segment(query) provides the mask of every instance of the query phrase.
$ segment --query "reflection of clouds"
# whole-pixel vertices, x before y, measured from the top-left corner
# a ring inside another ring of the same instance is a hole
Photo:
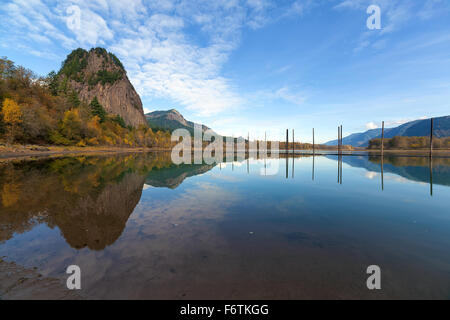
[[[412,184],[429,185],[427,184],[429,183],[420,181],[412,180],[393,174],[385,174],[384,176],[384,180],[387,181],[392,181],[405,184],[405,183]]]
[[[146,190],[150,188],[153,188],[153,186],[146,184],[144,184],[143,189],[144,190]]]
[[[225,175],[218,173],[211,173],[208,175],[212,178],[228,182],[241,182],[245,181],[245,180],[235,175]]]
[[[370,171],[365,173],[365,177],[369,179],[375,179],[373,178],[377,177],[378,173]]]
[[[173,200],[161,199],[155,199],[148,197],[143,198],[135,213],[130,220],[135,220],[139,223],[149,223],[140,220],[158,220],[158,222],[164,221],[164,224],[179,224],[188,222],[192,219],[213,219],[218,218],[226,213],[228,207],[240,199],[239,195],[209,182],[198,182],[193,187],[186,189]],[[149,227],[153,228],[154,226],[151,222]]]

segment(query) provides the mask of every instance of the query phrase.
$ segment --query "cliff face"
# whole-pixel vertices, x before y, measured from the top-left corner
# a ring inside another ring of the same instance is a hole
[[[117,57],[101,48],[90,49],[89,52],[82,49],[78,49],[72,52],[64,62],[59,74],[68,87],[76,91],[80,100],[89,104],[95,96],[108,113],[119,115],[123,118],[126,124],[132,126],[147,125],[146,119],[144,114],[141,100],[127,76],[123,66]]]

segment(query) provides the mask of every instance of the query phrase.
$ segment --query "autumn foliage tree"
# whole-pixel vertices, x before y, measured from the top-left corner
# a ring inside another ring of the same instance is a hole
[[[20,126],[23,121],[23,114],[21,109],[19,105],[12,99],[6,98],[3,102],[1,113],[3,119],[3,123],[4,123],[6,127],[7,137],[8,142],[13,142],[18,135],[19,137],[20,131]]]
[[[89,104],[80,100],[76,91],[71,88],[66,78],[59,78],[58,73],[52,72],[46,77],[38,77],[32,71],[16,65],[6,58],[0,58],[0,141],[14,142],[18,143],[51,144],[71,146],[108,145],[112,146],[135,147],[139,146],[152,147],[170,147],[170,133],[159,131],[154,132],[147,126],[142,125],[137,128],[126,125],[121,116],[107,113],[96,97]],[[71,65],[64,72],[74,72],[84,63],[80,55],[80,63]]]

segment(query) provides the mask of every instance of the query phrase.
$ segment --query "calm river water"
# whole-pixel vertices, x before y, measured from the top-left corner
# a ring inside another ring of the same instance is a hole
[[[79,293],[85,298],[104,299],[309,299],[450,298],[450,159],[433,159],[431,169],[428,157],[385,157],[382,166],[380,157],[366,156],[343,156],[342,164],[336,156],[304,156],[275,160],[252,159],[211,165],[173,165],[169,153],[150,153],[94,157],[73,157],[0,163],[0,258],[24,268],[35,270],[44,276],[59,279],[65,286],[67,265],[79,265],[82,273],[82,288]],[[378,265],[381,269],[381,290],[368,290],[366,285],[368,265]]]

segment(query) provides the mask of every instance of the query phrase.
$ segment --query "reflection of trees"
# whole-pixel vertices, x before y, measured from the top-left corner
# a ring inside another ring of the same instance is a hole
[[[415,181],[426,182],[430,182],[430,161],[428,157],[415,157],[411,156],[407,157],[384,155],[384,173],[389,172],[403,177],[409,180]],[[433,183],[450,186],[450,159],[433,157]],[[375,172],[380,170],[381,162],[381,156],[369,155],[368,157],[362,156],[361,157],[353,156],[344,157],[342,161],[354,167],[361,167]]]
[[[2,194],[0,221],[0,240],[7,240],[15,233],[21,233],[27,231],[37,223],[46,222],[51,228],[58,226],[71,247],[79,248],[87,246],[92,249],[101,249],[112,243],[120,236],[127,220],[140,198],[145,176],[139,170],[144,164],[145,158],[130,156],[115,156],[113,157],[87,157],[65,158],[53,160],[41,160],[26,162],[7,163],[0,166],[0,190],[6,190]]]
[[[144,181],[157,187],[175,188],[187,177],[203,173],[214,167],[209,165],[172,165],[170,153],[154,153],[108,156],[72,157],[12,162],[0,164],[0,242],[12,238],[14,233],[24,233],[40,223],[45,223],[51,228],[58,227],[66,240],[72,247],[79,249],[85,247],[96,250],[100,250],[113,243],[119,238],[125,227],[127,221],[140,199]]]

